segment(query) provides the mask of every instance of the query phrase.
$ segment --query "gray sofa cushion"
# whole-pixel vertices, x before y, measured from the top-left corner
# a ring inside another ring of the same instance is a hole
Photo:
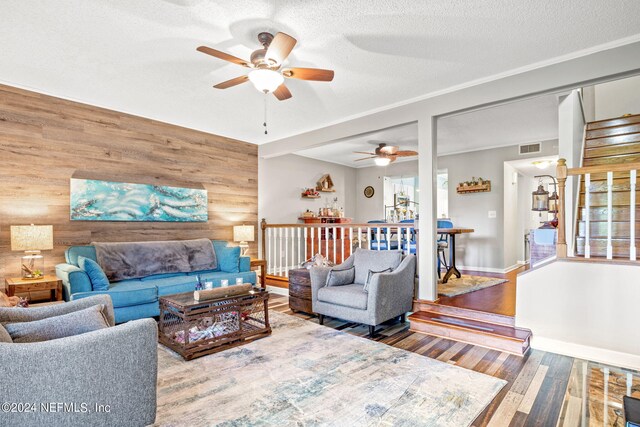
[[[402,251],[391,250],[380,251],[357,248],[354,255],[355,277],[354,283],[364,285],[368,282],[367,281],[369,270],[376,271],[380,271],[389,268],[395,270],[400,264],[402,260]]]
[[[353,284],[355,277],[355,268],[353,267],[343,269],[334,269],[330,270],[327,277],[326,286],[340,286],[344,285]]]
[[[12,343],[13,341],[11,338],[11,337],[5,328],[0,323],[0,343]]]
[[[323,287],[318,290],[318,300],[324,302],[342,306],[364,310],[367,310],[368,293],[363,290],[363,286],[358,284],[353,284],[341,286]]]
[[[3,325],[11,337],[14,343],[22,343],[46,341],[61,338],[73,336],[105,328],[109,326],[102,312],[104,308],[103,305],[96,305],[82,310],[54,317],[28,322],[8,323]]]

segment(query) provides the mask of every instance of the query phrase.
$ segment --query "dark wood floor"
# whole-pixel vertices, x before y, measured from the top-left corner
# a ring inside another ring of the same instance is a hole
[[[459,295],[453,297],[439,296],[438,303],[444,305],[470,309],[509,316],[515,316],[516,288],[517,274],[526,270],[529,266],[523,266],[505,274],[480,272],[474,271],[460,271],[465,275],[471,275],[502,278],[507,279],[507,282],[490,287],[465,294]]]
[[[393,321],[381,326],[373,340],[458,366],[503,379],[509,382],[488,407],[474,422],[472,426],[555,426],[560,416],[564,398],[573,363],[573,358],[533,350],[523,357],[463,343],[412,332],[408,330],[408,325]],[[288,307],[288,297],[272,294],[269,308],[317,323],[317,318],[306,314],[291,312]],[[330,318],[324,325],[355,335],[365,337],[368,332],[368,327]]]

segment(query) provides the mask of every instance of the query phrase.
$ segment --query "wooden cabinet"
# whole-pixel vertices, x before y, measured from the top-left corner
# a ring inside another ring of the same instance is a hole
[[[306,313],[313,314],[311,296],[311,286],[309,269],[304,268],[296,269],[289,270],[289,306],[292,311],[301,311]]]

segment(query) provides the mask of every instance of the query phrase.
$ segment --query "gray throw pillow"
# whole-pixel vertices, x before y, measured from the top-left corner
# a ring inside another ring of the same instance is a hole
[[[24,343],[45,341],[83,334],[108,327],[108,324],[103,314],[103,305],[99,304],[82,310],[62,315],[29,322],[9,323],[3,325],[11,337],[14,343]]]
[[[355,267],[351,267],[346,269],[334,269],[330,270],[327,277],[326,286],[339,286],[346,285],[354,283],[355,273]]]
[[[369,270],[368,273],[366,282],[364,285],[363,290],[368,292],[368,288],[370,283],[372,279],[375,274],[391,272],[392,270],[393,272],[392,268],[387,268],[382,270],[378,271]]]
[[[10,335],[9,334],[4,327],[0,323],[0,343],[11,343],[13,342]]]

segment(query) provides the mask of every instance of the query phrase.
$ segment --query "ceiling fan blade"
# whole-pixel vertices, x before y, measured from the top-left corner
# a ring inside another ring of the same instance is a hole
[[[372,156],[377,154],[369,152],[366,152],[354,151],[353,153],[357,154],[361,154],[372,155]]]
[[[248,81],[248,76],[244,75],[245,76],[240,76],[220,83],[214,86],[213,87],[217,89],[226,89]]]
[[[249,68],[251,68],[250,63],[246,61],[234,56],[218,50],[204,46],[200,46],[196,49],[201,52],[218,58],[229,62]]]
[[[354,160],[357,161],[368,160],[370,159],[379,157],[380,156],[375,156],[374,154],[374,156],[358,159]]]
[[[297,40],[286,33],[278,32],[273,39],[270,44],[265,55],[265,59],[269,60],[273,60],[276,64],[281,65],[288,56],[296,44]]]
[[[392,163],[396,161],[397,158],[398,157],[394,155],[392,156],[387,157],[390,159],[390,163]]]
[[[276,98],[281,101],[288,99],[292,97],[291,93],[284,83],[283,82],[273,93]]]
[[[332,70],[321,69],[311,68],[285,68],[282,73],[284,77],[299,79],[303,80],[320,81],[332,81],[334,77],[334,71]]]
[[[418,152],[409,150],[405,150],[403,151],[398,151],[394,153],[396,155],[394,156],[402,157],[406,157],[417,156],[418,154]]]

